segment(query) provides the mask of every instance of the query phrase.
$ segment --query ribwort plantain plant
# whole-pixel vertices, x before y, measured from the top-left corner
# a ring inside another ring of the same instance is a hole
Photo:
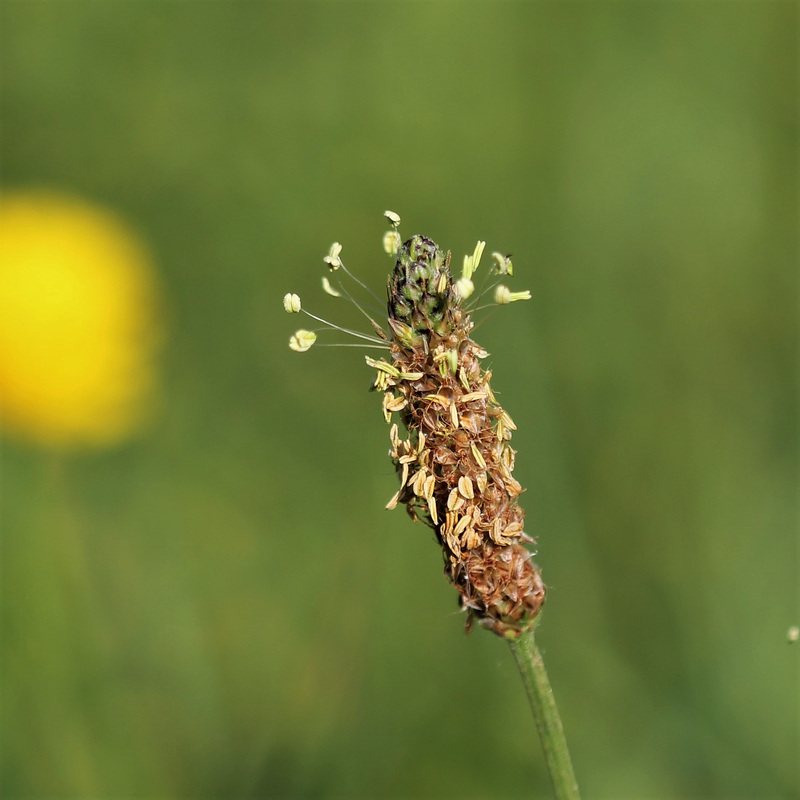
[[[446,579],[458,590],[460,606],[465,613],[467,631],[476,623],[510,642],[537,724],[557,799],[579,797],[555,701],[532,633],[545,599],[545,587],[528,546],[535,541],[524,532],[524,513],[517,500],[523,489],[513,476],[515,452],[510,445],[514,423],[496,399],[491,386],[492,373],[480,365],[487,352],[471,339],[474,312],[485,308],[530,299],[530,291],[511,292],[501,279],[514,274],[510,256],[493,252],[492,283],[471,300],[476,289],[472,279],[480,264],[485,244],[479,241],[472,255],[465,256],[460,279],[452,279],[449,252],[445,253],[429,238],[416,234],[403,243],[398,231],[401,218],[387,210],[391,228],[384,236],[384,250],[396,259],[388,284],[387,330],[377,323],[337,278],[341,271],[367,291],[367,287],[347,270],[341,258],[342,246],[335,242],[324,259],[337,284],[323,277],[323,287],[330,295],[351,299],[372,325],[374,336],[343,328],[305,311],[297,294],[286,294],[283,306],[288,313],[305,313],[324,326],[315,330],[300,329],[289,339],[292,350],[306,352],[317,342],[317,331],[335,329],[361,339],[367,346],[387,350],[387,358],[365,360],[376,372],[373,388],[383,394],[383,414],[390,426],[390,456],[399,476],[399,488],[386,507],[405,505],[411,517],[431,527],[442,550]],[[493,302],[481,305],[488,292],[493,292]]]

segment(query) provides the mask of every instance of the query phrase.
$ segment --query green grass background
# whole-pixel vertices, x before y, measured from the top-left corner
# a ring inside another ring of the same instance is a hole
[[[425,233],[461,258],[478,238],[515,257],[514,289],[532,288],[534,300],[505,309],[479,330],[501,401],[517,423],[518,477],[549,593],[539,635],[586,798],[798,798],[798,648],[786,644],[786,629],[799,621],[797,519],[797,5],[792,2],[169,2],[165,0],[4,0],[0,8],[2,183],[7,188],[40,185],[71,191],[121,211],[143,234],[158,260],[168,323],[161,406],[147,434],[117,450],[60,460],[8,441],[2,449],[2,797],[8,798],[518,798],[548,795],[549,783],[519,678],[504,642],[480,630],[466,638],[429,531],[382,507],[396,489],[385,425],[360,351],[319,349],[297,356],[285,346],[298,321],[282,313],[281,295],[296,290],[309,307],[347,323],[356,317],[319,290],[323,256],[334,239],[343,242],[348,265],[380,292],[390,266],[380,247],[385,207],[402,214],[404,234]]]

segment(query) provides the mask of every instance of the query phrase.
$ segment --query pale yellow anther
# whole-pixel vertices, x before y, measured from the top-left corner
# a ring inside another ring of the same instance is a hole
[[[464,538],[464,546],[468,551],[476,548],[480,545],[482,540],[479,532],[473,529],[470,529]]]
[[[458,489],[460,494],[467,499],[474,499],[474,490],[472,482],[468,476],[461,476],[458,481]]]
[[[394,398],[393,392],[385,392],[382,407],[383,405],[383,412],[385,420],[387,424],[391,422],[391,412],[389,408],[389,404],[391,403]]]
[[[328,255],[324,257],[323,261],[327,264],[332,271],[334,271],[343,265],[339,256],[342,250],[342,245],[335,241],[331,246]]]
[[[409,484],[416,496],[423,496],[427,474],[427,470],[420,469],[412,478]]]
[[[368,365],[395,378],[399,378],[401,374],[397,368],[383,360],[377,360],[373,359],[368,356],[365,356],[365,360]]]
[[[486,398],[486,393],[481,391],[467,393],[461,396],[460,401],[464,403]]]
[[[454,402],[450,404],[450,416],[453,428],[458,428],[459,424],[459,419],[457,409]]]
[[[479,240],[476,245],[472,258],[472,272],[474,273],[478,268],[485,246],[485,241],[481,241]]]
[[[298,313],[301,309],[301,300],[297,294],[287,293],[283,298],[283,304],[284,308],[287,313]]]
[[[444,408],[449,408],[449,401],[441,395],[437,394],[424,395],[424,399],[431,401],[440,405]]]
[[[457,510],[465,503],[465,499],[460,495],[458,489],[454,487],[450,492],[448,496],[447,505],[448,510],[453,511]]]
[[[501,417],[504,423],[505,427],[511,430],[517,430],[517,427],[511,418],[506,411],[503,411]]]
[[[461,517],[454,530],[454,534],[457,536],[464,532],[467,528],[471,521],[471,517],[468,515],[466,515]]]
[[[400,234],[395,230],[390,230],[385,233],[383,237],[383,247],[385,252],[390,255],[396,255],[402,245]]]
[[[402,489],[397,491],[385,507],[388,510],[394,509],[397,505]]]
[[[471,279],[472,273],[472,261],[471,256],[465,254],[462,269],[462,277],[467,280]]]
[[[460,544],[457,538],[456,538],[450,533],[445,536],[446,544],[451,553],[456,553],[460,552]],[[451,562],[456,560],[451,554]]]
[[[383,213],[385,217],[393,227],[397,227],[401,224],[401,219],[399,215],[392,211],[387,210]]]
[[[291,336],[289,344],[289,348],[296,352],[305,352],[311,348],[317,339],[316,333],[304,329],[300,329]]]
[[[504,539],[502,533],[502,523],[500,518],[497,518],[493,523],[490,532],[490,536],[493,541],[498,544],[504,544]]]
[[[472,256],[465,256],[464,259],[462,273],[462,279],[471,280],[472,276],[477,269],[485,246],[485,242],[479,240]]]
[[[485,460],[483,456],[473,441],[470,446],[473,457],[478,465],[484,471],[487,467]]]
[[[513,276],[513,266],[509,255],[504,255],[498,252],[493,252],[492,256],[496,262],[496,269],[498,274],[503,275],[508,275]]]
[[[438,525],[439,519],[438,521],[438,516],[436,507],[435,502],[433,498],[428,500],[428,506],[431,517],[435,525]]]
[[[341,293],[332,287],[327,277],[322,277],[322,286],[324,291],[328,294],[334,297],[342,297]]]
[[[527,300],[531,299],[531,294],[529,290],[518,292],[511,292],[508,287],[500,283],[495,290],[494,297],[495,303],[502,305],[522,300]]]
[[[394,412],[402,410],[407,404],[407,399],[402,396],[395,397],[391,395],[393,399],[385,403],[386,409],[387,407],[389,411]]]
[[[506,481],[506,489],[509,496],[513,498],[517,496],[522,493],[523,489],[521,485],[517,480],[510,476]]]
[[[397,378],[398,377],[403,380],[415,381],[421,379],[425,373],[419,372],[398,372]]]

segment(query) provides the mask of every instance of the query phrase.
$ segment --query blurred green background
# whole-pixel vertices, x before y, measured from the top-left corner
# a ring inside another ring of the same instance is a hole
[[[481,630],[466,637],[430,531],[383,507],[396,488],[385,425],[360,350],[315,349],[301,356],[286,348],[298,319],[282,313],[281,295],[296,290],[310,309],[355,325],[356,313],[321,293],[322,257],[334,239],[343,242],[347,264],[380,292],[391,264],[381,249],[385,207],[403,216],[402,232],[428,234],[460,260],[478,238],[515,257],[514,289],[532,288],[533,301],[508,308],[479,329],[501,401],[517,423],[518,477],[550,596],[538,631],[586,798],[798,798],[798,647],[786,645],[786,629],[799,621],[797,518],[797,5],[792,2],[100,2],[6,0],[1,7],[3,188],[47,185],[120,211],[145,237],[159,268],[167,328],[160,406],[147,432],[120,447],[64,458],[9,440],[2,449],[2,796],[8,798],[517,798],[549,795],[549,781],[515,667],[505,643]]]

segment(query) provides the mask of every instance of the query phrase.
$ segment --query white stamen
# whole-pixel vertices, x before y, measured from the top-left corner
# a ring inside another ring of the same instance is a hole
[[[332,271],[334,271],[343,265],[339,256],[342,250],[342,245],[335,241],[331,246],[328,255],[324,257],[323,261],[327,264]]]
[[[496,262],[496,269],[498,274],[503,275],[508,275],[513,276],[513,266],[509,255],[504,255],[498,252],[493,252],[492,255]]]
[[[290,339],[289,347],[294,351],[299,352],[307,352],[313,345],[317,338],[316,334],[312,331],[302,329],[298,329]]]
[[[322,286],[324,291],[328,294],[334,297],[342,297],[341,293],[332,287],[327,277],[322,277]]]
[[[297,294],[287,293],[283,299],[283,304],[284,308],[287,313],[298,313],[301,309],[301,300]]]
[[[495,290],[494,299],[497,304],[502,305],[521,300],[526,300],[531,299],[531,294],[529,290],[518,292],[511,292],[508,287],[500,283]]]
[[[390,255],[395,255],[399,250],[402,243],[399,233],[395,230],[390,230],[385,233],[383,239],[383,247],[386,253]]]
[[[474,283],[466,276],[459,279],[454,285],[454,289],[458,297],[463,300],[469,297],[474,291]]]

